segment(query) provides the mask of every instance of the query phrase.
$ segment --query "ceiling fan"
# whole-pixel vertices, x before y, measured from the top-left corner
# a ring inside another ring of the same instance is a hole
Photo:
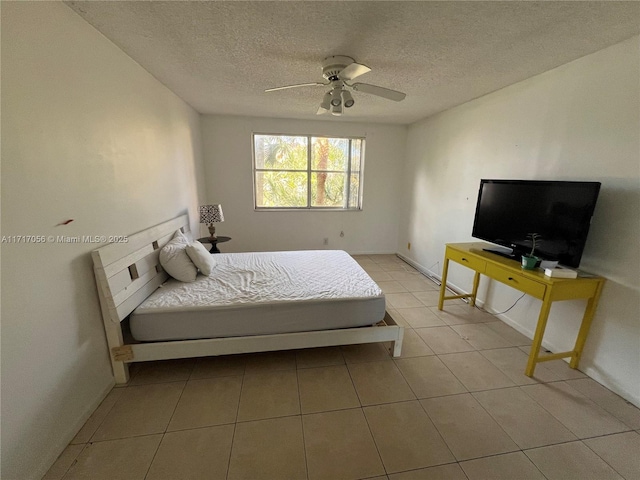
[[[325,58],[322,63],[322,76],[326,79],[327,83],[316,82],[290,85],[266,89],[265,92],[269,92],[293,88],[312,86],[331,86],[330,90],[326,92],[317,112],[318,115],[328,113],[338,116],[342,115],[343,109],[352,107],[356,102],[348,89],[378,96],[395,101],[400,101],[407,97],[405,93],[374,85],[363,83],[348,83],[357,77],[371,71],[369,67],[355,62],[351,57],[338,55]]]

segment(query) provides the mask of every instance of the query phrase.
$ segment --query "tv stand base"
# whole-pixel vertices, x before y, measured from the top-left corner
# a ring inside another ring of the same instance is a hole
[[[522,255],[513,251],[511,252],[496,249],[488,248],[483,248],[483,251],[489,252],[512,260],[520,262],[522,257]]]

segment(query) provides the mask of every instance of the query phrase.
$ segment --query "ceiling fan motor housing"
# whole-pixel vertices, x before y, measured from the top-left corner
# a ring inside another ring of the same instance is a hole
[[[324,59],[322,65],[322,74],[324,78],[332,82],[335,81],[340,80],[338,75],[345,67],[356,61],[352,58],[347,56],[331,56]]]

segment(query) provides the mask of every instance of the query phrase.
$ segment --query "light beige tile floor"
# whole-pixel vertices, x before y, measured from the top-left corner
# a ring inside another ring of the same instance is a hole
[[[523,376],[530,341],[494,316],[458,301],[448,303],[443,312],[436,309],[438,286],[394,255],[362,255],[355,258],[378,281],[388,298],[388,311],[405,329],[406,344],[401,359],[390,358],[387,344],[373,344],[209,358],[133,364],[129,385],[112,390],[45,476],[46,480],[98,479],[123,480],[195,479],[410,480],[585,479],[640,479],[640,410],[560,360],[537,366],[535,378]]]

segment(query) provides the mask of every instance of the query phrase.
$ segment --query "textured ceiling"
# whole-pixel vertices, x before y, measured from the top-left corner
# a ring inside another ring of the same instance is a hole
[[[201,113],[394,123],[407,124],[553,68],[626,39],[640,32],[640,2],[626,2],[424,1],[341,1],[337,2],[267,1],[71,1],[66,4],[97,29],[170,89]],[[329,55],[349,55],[373,70],[356,80],[406,92],[407,98],[398,103],[355,91],[356,104],[342,118],[314,115],[326,89],[322,87],[309,87],[266,93],[263,89],[290,84],[322,81],[320,62]]]

